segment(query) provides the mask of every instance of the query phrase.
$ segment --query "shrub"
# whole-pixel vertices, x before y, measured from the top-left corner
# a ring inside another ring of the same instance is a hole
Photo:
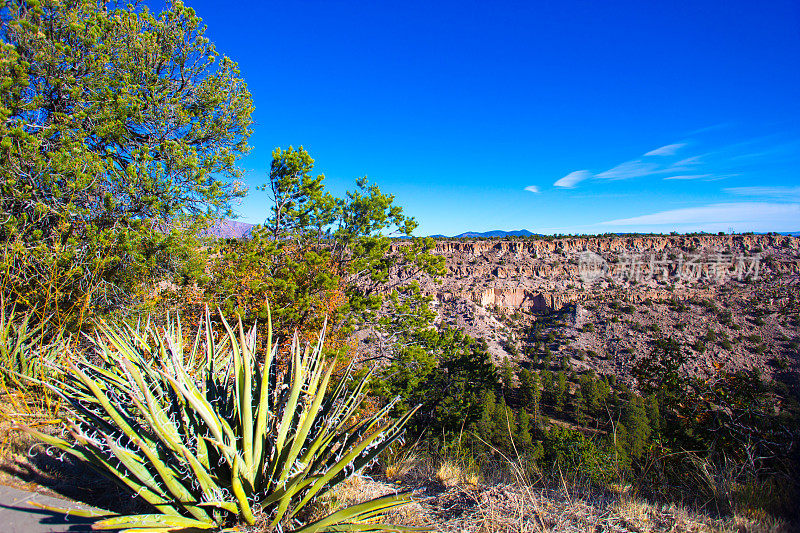
[[[541,465],[552,465],[554,471],[563,468],[569,472],[577,472],[585,475],[595,483],[604,484],[615,478],[614,459],[607,448],[599,446],[596,441],[586,438],[579,432],[558,426],[554,426],[546,432],[543,444],[544,456]]]
[[[350,389],[347,378],[340,381],[331,394],[326,393],[335,367],[322,358],[323,331],[315,348],[302,348],[295,334],[286,365],[276,362],[277,346],[272,343],[271,321],[262,366],[257,360],[255,327],[246,334],[240,320],[236,331],[222,318],[224,334],[215,336],[208,312],[191,345],[186,347],[179,320],[159,332],[153,327],[112,326],[101,322],[93,353],[80,354],[54,389],[71,405],[67,423],[70,441],[26,428],[21,429],[82,460],[134,492],[154,508],[154,514],[110,516],[94,524],[95,529],[135,528],[152,532],[230,527],[241,521],[253,525],[259,517],[281,531],[326,531],[338,524],[356,523],[409,501],[407,494],[392,495],[342,509],[310,524],[302,524],[310,502],[374,460],[398,436],[413,410],[394,422],[384,420],[392,404],[360,420],[356,417],[369,373]],[[369,530],[380,530],[383,526],[370,523]],[[352,526],[348,529],[365,530],[363,526]]]
[[[699,353],[703,353],[706,349],[706,345],[702,340],[698,339],[691,345],[692,349]]]
[[[778,357],[770,360],[770,364],[776,368],[780,370],[784,370],[788,369],[789,364],[785,357]]]

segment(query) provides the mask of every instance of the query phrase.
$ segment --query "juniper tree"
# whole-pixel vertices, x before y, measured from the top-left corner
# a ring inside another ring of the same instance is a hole
[[[201,217],[214,217],[230,213],[230,201],[245,192],[237,180],[243,175],[236,162],[247,152],[253,106],[251,96],[234,62],[219,53],[207,37],[199,16],[179,1],[172,0],[158,16],[144,7],[91,0],[8,0],[0,12],[0,220],[0,241],[5,251],[5,287],[20,304],[51,311],[113,307],[125,298],[131,283],[175,262],[180,245],[178,229]]]
[[[238,311],[247,323],[264,318],[266,311],[264,294],[269,295],[274,316],[284,330],[317,330],[327,315],[332,328],[370,325],[380,331],[387,356],[398,338],[417,330],[429,328],[434,316],[427,307],[429,302],[411,281],[421,272],[435,276],[443,272],[443,258],[429,253],[435,244],[431,238],[405,239],[397,243],[392,237],[410,237],[417,225],[414,219],[406,216],[392,195],[386,194],[364,177],[356,180],[356,187],[340,198],[326,190],[324,174],[314,174],[315,161],[303,147],[274,150],[269,179],[260,189],[267,191],[273,199],[264,224],[255,228],[250,239],[222,244],[220,256],[224,262],[216,270],[216,278],[208,288],[233,311]],[[259,290],[252,291],[244,284],[256,284]],[[239,275],[230,276],[230,268],[238,269]]]

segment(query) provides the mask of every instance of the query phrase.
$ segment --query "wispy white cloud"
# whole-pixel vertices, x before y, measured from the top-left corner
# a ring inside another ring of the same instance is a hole
[[[534,193],[539,193],[541,192],[539,187],[535,185],[531,185],[524,188],[526,189],[523,190]]]
[[[763,147],[759,150],[740,154],[731,157],[732,160],[755,160],[769,157],[772,158],[783,156],[796,157],[800,151],[800,141],[796,140],[792,141]]]
[[[661,147],[650,151],[644,154],[644,156],[669,156],[674,155],[680,149],[687,145],[685,143],[676,143],[667,145]]]
[[[800,198],[800,187],[780,186],[746,186],[742,187],[737,187],[725,188],[724,192],[731,194],[742,196],[769,197],[774,198],[789,199]]]
[[[687,181],[696,180],[709,181],[726,179],[736,176],[753,176],[767,172],[769,165],[775,166],[780,160],[785,164],[788,159],[797,159],[800,155],[800,139],[773,134],[740,141],[732,144],[711,146],[700,152],[692,150],[701,141],[681,142],[671,143],[652,150],[635,159],[629,160],[601,172],[584,170],[571,173],[554,183],[557,187],[574,188],[581,182],[589,179],[600,180],[623,180],[660,177],[668,181]],[[727,123],[715,126],[710,126],[707,130],[727,128]]]
[[[653,163],[647,163],[640,160],[633,160],[621,164],[609,170],[599,173],[595,177],[599,179],[619,180],[624,179],[628,179],[646,176],[658,172],[659,166]]]
[[[666,177],[665,176],[664,180],[695,180],[700,179],[709,178],[713,177],[713,174],[695,174],[691,175],[678,175]]]
[[[721,123],[709,126],[696,129],[687,133],[686,136],[693,136],[714,131],[731,127],[732,124],[729,122]]]
[[[628,218],[612,220],[600,223],[605,226],[653,226],[699,224],[747,224],[754,227],[764,224],[772,224],[774,228],[781,226],[800,227],[800,203],[741,202],[739,203],[720,203],[703,206],[662,211],[651,214]]]
[[[579,183],[591,177],[592,175],[590,171],[584,170],[577,171],[573,171],[555,182],[553,186],[564,188],[573,188]]]
[[[675,162],[672,166],[675,167],[689,167],[698,165],[702,164],[702,158],[704,157],[704,153],[700,155],[692,156]]]

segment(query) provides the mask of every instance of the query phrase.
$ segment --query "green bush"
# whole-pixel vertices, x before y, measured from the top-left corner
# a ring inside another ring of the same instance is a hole
[[[155,511],[151,514],[106,517],[92,526],[96,529],[134,528],[138,531],[160,532],[222,528],[264,519],[272,530],[306,532],[341,530],[377,531],[389,526],[378,524],[352,526],[410,500],[406,494],[392,495],[342,509],[309,524],[305,518],[310,502],[374,460],[398,436],[413,410],[394,422],[385,420],[392,404],[360,420],[357,415],[369,373],[351,388],[345,378],[328,394],[334,366],[322,359],[323,332],[316,347],[302,349],[295,334],[285,366],[276,362],[277,346],[272,344],[270,322],[266,351],[257,359],[255,327],[246,334],[240,322],[235,330],[222,318],[225,334],[215,336],[208,312],[190,346],[185,344],[179,320],[171,323],[161,332],[150,326],[132,328],[101,323],[93,354],[83,353],[66,369],[63,381],[52,387],[71,405],[67,425],[69,440],[22,427],[26,432],[86,462],[144,499]]]
[[[614,458],[607,447],[600,446],[596,441],[586,438],[579,432],[559,426],[555,426],[546,432],[543,444],[544,455],[541,464],[551,466],[555,469],[560,468],[568,472],[577,472],[585,475],[594,482],[600,484],[605,484],[613,480],[616,475]]]

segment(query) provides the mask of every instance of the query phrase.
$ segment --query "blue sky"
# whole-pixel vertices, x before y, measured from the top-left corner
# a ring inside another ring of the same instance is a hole
[[[418,220],[420,235],[523,228],[542,233],[596,233],[614,231],[800,231],[800,4],[794,0],[661,2],[415,2],[354,2],[320,1],[227,3],[188,0],[208,26],[207,35],[222,52],[237,61],[255,99],[253,151],[242,161],[252,193],[237,209],[243,221],[262,222],[267,215],[269,197],[254,188],[265,181],[273,147],[305,146],[335,193],[342,194],[365,174]]]

